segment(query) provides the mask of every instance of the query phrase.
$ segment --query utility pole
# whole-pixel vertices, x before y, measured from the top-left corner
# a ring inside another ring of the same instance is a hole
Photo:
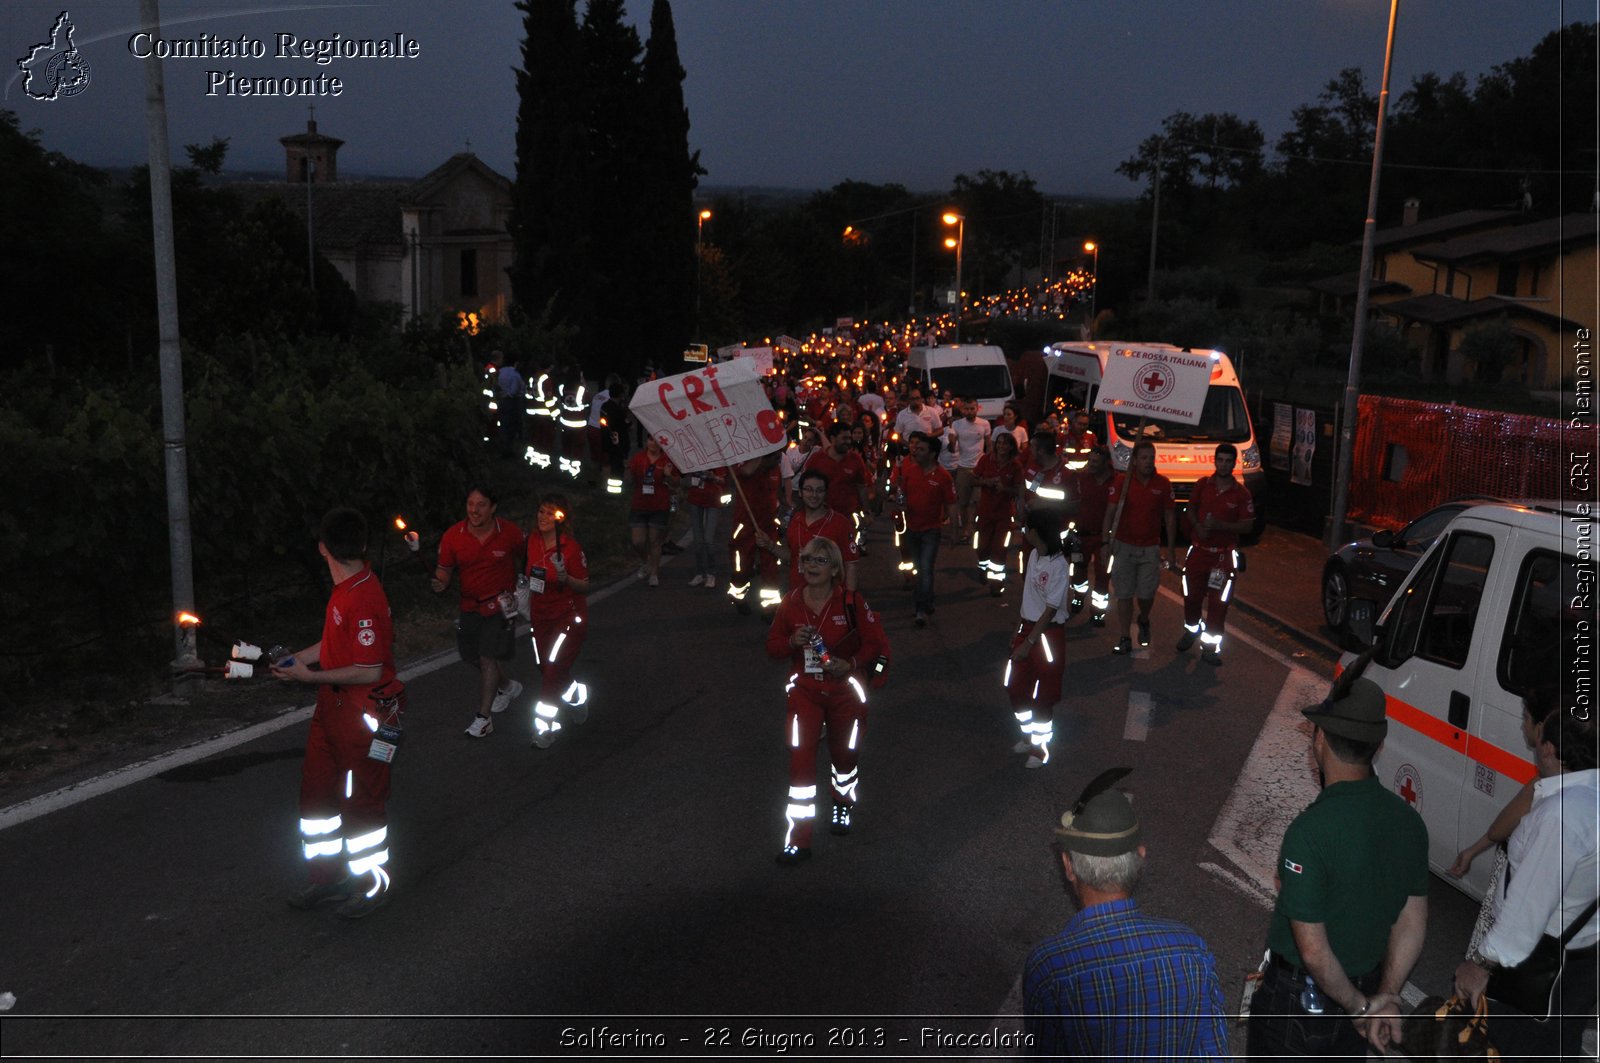
[[[195,627],[179,619],[186,614],[193,616],[195,602],[188,484],[184,394],[177,297],[169,149],[162,60],[154,57],[145,63],[147,133],[151,192],[162,405],[163,447],[166,482],[176,670],[192,668],[199,665]],[[158,0],[140,0],[142,28],[153,39],[160,39]]]
[[[1153,177],[1153,204],[1150,251],[1148,268],[1146,301],[1153,301],[1156,296],[1155,278],[1159,221],[1159,207],[1164,145],[1164,140],[1158,140],[1157,152]]]
[[[1368,291],[1373,270],[1374,240],[1384,140],[1385,119],[1399,0],[1391,0],[1381,87],[1379,96],[1374,145],[1359,270],[1357,280],[1355,316],[1346,385],[1344,394],[1331,517],[1327,541],[1330,547],[1342,543],[1346,536],[1349,488],[1353,463],[1353,443],[1358,413],[1360,376],[1368,305]]]

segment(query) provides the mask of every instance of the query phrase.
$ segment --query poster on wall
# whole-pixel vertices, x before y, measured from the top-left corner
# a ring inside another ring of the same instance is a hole
[[[1288,472],[1290,468],[1294,433],[1293,406],[1285,403],[1273,403],[1273,426],[1270,443],[1270,467],[1279,471]]]
[[[1291,483],[1308,486],[1312,484],[1312,463],[1316,448],[1317,416],[1315,409],[1296,409],[1295,414],[1295,428],[1291,475]]]

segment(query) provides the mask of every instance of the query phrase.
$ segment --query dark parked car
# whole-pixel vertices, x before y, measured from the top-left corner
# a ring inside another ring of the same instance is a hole
[[[1501,500],[1482,495],[1450,501],[1431,509],[1396,532],[1384,530],[1339,548],[1325,564],[1322,580],[1322,602],[1326,623],[1344,642],[1362,650],[1372,644],[1375,622],[1396,588],[1458,512],[1477,504]]]

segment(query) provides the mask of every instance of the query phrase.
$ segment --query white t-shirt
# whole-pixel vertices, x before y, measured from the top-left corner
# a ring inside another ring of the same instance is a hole
[[[963,416],[954,420],[950,427],[950,434],[957,442],[957,452],[954,467],[968,469],[974,468],[984,452],[984,446],[990,434],[989,422],[985,418],[977,417],[970,422]]]
[[[894,430],[900,434],[902,441],[908,440],[913,432],[921,431],[938,438],[943,432],[942,412],[934,405],[925,403],[920,413],[912,411],[909,405],[899,411],[894,422]]]
[[[1064,623],[1068,617],[1066,592],[1070,583],[1070,563],[1066,554],[1043,555],[1036,549],[1030,552],[1024,580],[1020,612],[1024,623],[1034,624],[1047,609],[1055,611],[1054,622]]]
[[[1026,429],[1020,422],[1014,427],[1009,429],[1002,423],[993,428],[992,437],[998,437],[1001,433],[1010,432],[1016,441],[1019,453],[1025,454],[1029,437]]]

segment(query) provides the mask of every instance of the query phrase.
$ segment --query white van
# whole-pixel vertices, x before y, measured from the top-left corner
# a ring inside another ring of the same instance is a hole
[[[1199,425],[1191,425],[1146,418],[1142,436],[1155,444],[1157,472],[1168,478],[1179,501],[1186,501],[1195,483],[1213,473],[1216,444],[1229,441],[1239,449],[1236,475],[1257,499],[1257,517],[1264,517],[1265,508],[1259,500],[1266,480],[1261,455],[1237,373],[1227,354],[1213,350],[1189,350],[1191,354],[1208,357],[1212,363],[1211,378]],[[1140,421],[1139,414],[1119,413],[1114,418],[1092,408],[1111,352],[1129,346],[1175,351],[1180,349],[1164,343],[1071,342],[1049,344],[1044,351],[1047,368],[1046,410],[1089,409],[1091,425],[1098,439],[1110,449],[1114,468],[1126,471]]]
[[[1460,850],[1481,836],[1499,811],[1536,772],[1521,735],[1522,695],[1534,685],[1555,680],[1562,665],[1562,642],[1595,622],[1594,571],[1596,523],[1593,503],[1481,503],[1457,514],[1399,587],[1377,623],[1373,658],[1364,674],[1385,689],[1390,727],[1375,763],[1376,776],[1420,812],[1429,831],[1429,863],[1437,873],[1449,867]],[[1463,879],[1444,880],[1481,900],[1494,860],[1481,856]]]
[[[1013,382],[1002,349],[992,345],[954,344],[942,346],[910,348],[907,355],[904,383],[921,385],[926,399],[934,401],[938,395],[947,392],[956,398],[969,397],[978,402],[978,416],[997,422],[1007,402],[1014,397]]]

